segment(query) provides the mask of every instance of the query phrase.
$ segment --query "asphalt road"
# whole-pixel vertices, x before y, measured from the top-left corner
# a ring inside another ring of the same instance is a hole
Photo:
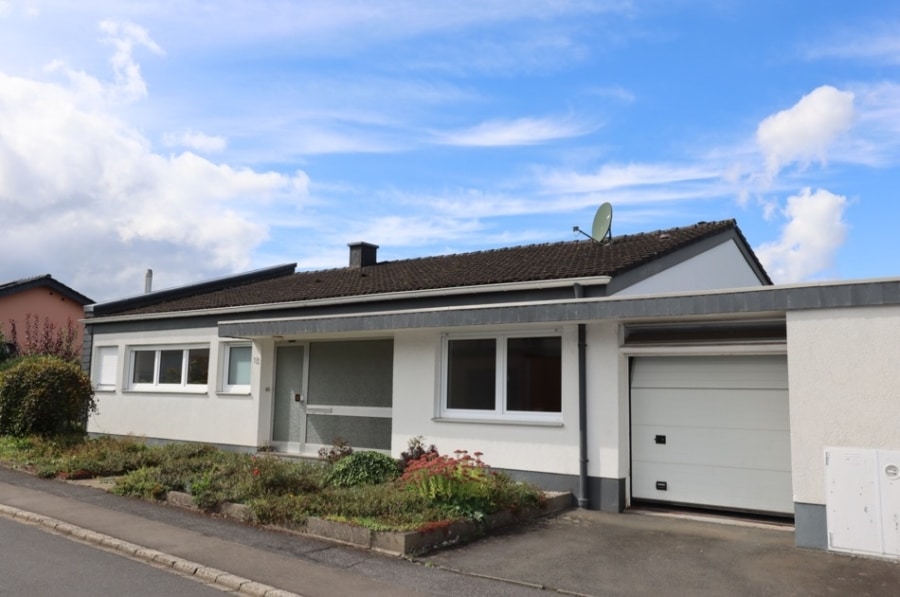
[[[127,595],[131,597],[222,597],[223,591],[186,577],[86,545],[32,526],[0,518],[0,596],[18,597],[23,596],[95,597],[99,595]]]

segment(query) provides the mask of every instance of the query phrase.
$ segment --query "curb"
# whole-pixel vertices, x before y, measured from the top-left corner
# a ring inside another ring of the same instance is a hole
[[[44,527],[66,536],[116,552],[124,556],[167,568],[171,568],[182,574],[195,577],[209,583],[252,597],[302,597],[301,595],[273,587],[220,570],[90,530],[56,519],[5,505],[0,504],[0,516],[23,523]]]

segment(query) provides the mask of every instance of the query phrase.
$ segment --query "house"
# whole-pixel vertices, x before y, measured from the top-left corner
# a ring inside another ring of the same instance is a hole
[[[878,492],[900,491],[886,474],[900,445],[900,366],[900,279],[774,287],[734,220],[610,238],[506,248],[465,254],[379,262],[375,244],[351,243],[348,267],[296,274],[294,263],[87,307],[85,355],[97,392],[99,411],[88,423],[91,433],[208,442],[245,450],[268,444],[283,452],[311,455],[341,437],[358,449],[375,449],[399,455],[411,437],[423,435],[443,452],[481,450],[490,464],[549,489],[572,490],[580,506],[617,512],[641,503],[659,503],[794,517],[797,545],[894,555],[884,530],[899,506]],[[844,489],[872,476],[866,512],[880,513],[861,538],[850,521],[864,510]]]
[[[0,331],[8,342],[11,338],[13,324],[20,343],[25,341],[27,333],[27,325],[29,318],[42,331],[46,321],[60,331],[66,331],[69,325],[74,325],[77,329],[76,346],[82,343],[82,326],[78,323],[83,317],[85,305],[92,303],[91,299],[56,280],[49,274],[33,277],[0,284]]]

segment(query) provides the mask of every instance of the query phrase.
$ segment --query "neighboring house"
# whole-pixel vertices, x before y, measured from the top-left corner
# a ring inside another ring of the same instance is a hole
[[[352,243],[347,268],[296,273],[294,264],[88,307],[85,353],[97,390],[99,413],[88,422],[91,433],[209,442],[248,450],[269,444],[284,452],[310,455],[341,437],[358,449],[378,449],[398,456],[412,436],[424,436],[442,451],[482,451],[488,463],[549,489],[571,489],[581,506],[617,512],[644,501],[795,517],[798,546],[830,547],[874,552],[834,526],[849,511],[827,496],[850,484],[828,484],[824,455],[825,448],[859,448],[857,455],[835,454],[841,462],[892,457],[886,450],[900,450],[900,417],[896,388],[900,386],[900,280],[774,287],[733,220],[612,238],[609,242],[577,241],[378,263],[375,244]],[[882,539],[881,553],[893,553]]]
[[[0,284],[0,329],[8,342],[11,338],[13,322],[16,327],[17,336],[20,343],[25,340],[27,319],[31,316],[33,321],[37,320],[39,331],[43,331],[45,322],[50,322],[58,330],[66,330],[70,323],[74,324],[78,331],[77,343],[82,343],[83,326],[79,322],[84,316],[84,307],[94,301],[65,285],[47,274]]]

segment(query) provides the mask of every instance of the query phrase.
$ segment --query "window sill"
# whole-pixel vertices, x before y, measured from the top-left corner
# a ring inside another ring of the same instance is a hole
[[[234,391],[227,391],[223,390],[216,393],[218,397],[227,398],[251,398],[252,396],[250,390]]]
[[[202,390],[186,390],[164,389],[141,389],[127,389],[123,390],[122,394],[141,395],[158,395],[175,396],[198,397],[209,397],[209,393],[205,388]]]
[[[504,418],[480,418],[450,417],[445,416],[441,417],[433,417],[432,421],[438,423],[460,423],[464,424],[493,425],[534,426],[537,427],[561,427],[565,426],[562,420],[544,420],[526,419]]]

